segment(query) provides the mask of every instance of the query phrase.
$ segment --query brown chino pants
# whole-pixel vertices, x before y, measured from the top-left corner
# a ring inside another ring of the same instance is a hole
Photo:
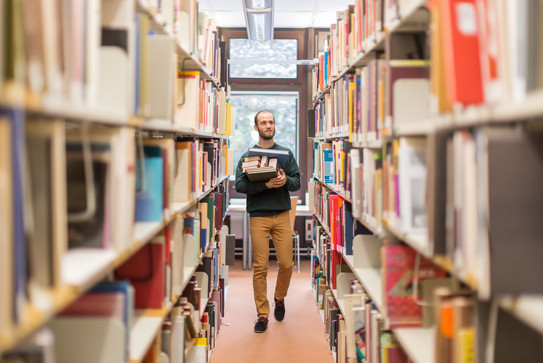
[[[250,230],[254,256],[254,263],[253,284],[254,296],[258,317],[268,317],[270,309],[269,303],[267,297],[267,277],[269,262],[269,239],[271,235],[276,252],[279,268],[275,289],[274,297],[280,301],[286,297],[292,274],[293,262],[293,258],[292,229],[290,225],[289,210],[276,215],[264,217],[250,217]]]

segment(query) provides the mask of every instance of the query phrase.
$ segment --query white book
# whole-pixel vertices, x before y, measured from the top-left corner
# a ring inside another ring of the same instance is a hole
[[[121,319],[113,317],[85,316],[83,317],[58,317],[52,320],[50,324],[50,328],[55,336],[55,358],[59,362],[102,363],[117,362],[121,362],[125,361],[126,334],[125,333],[126,327]]]
[[[174,104],[174,83],[176,80],[176,68],[175,45],[173,39],[168,35],[148,35],[148,71],[149,77],[148,81],[149,93],[149,110],[148,117],[161,119],[173,122]]]
[[[85,94],[87,104],[93,106],[98,105],[99,99],[98,95],[101,90],[99,87],[101,68],[110,66],[100,62],[101,38],[101,0],[86,0],[85,18],[86,29],[84,33],[85,55],[84,65],[85,69]]]
[[[132,2],[128,0],[109,0],[102,3],[102,16],[101,25],[103,30],[99,52],[99,60],[100,66],[99,73],[97,103],[106,109],[119,112],[127,117],[134,108],[134,98],[135,54],[133,45],[135,42],[134,7]]]
[[[402,232],[409,234],[425,234],[427,229],[426,202],[425,203],[426,191],[426,143],[424,138],[402,137],[399,143],[398,167],[399,171],[399,189],[401,226]]]

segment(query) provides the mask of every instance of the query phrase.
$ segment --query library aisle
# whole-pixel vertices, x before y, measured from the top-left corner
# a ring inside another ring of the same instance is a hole
[[[306,260],[301,261],[301,273],[294,270],[288,296],[285,300],[286,304],[286,313],[284,322],[275,322],[272,307],[267,331],[261,334],[254,333],[253,329],[256,318],[256,310],[254,305],[252,287],[252,270],[243,270],[241,261],[236,259],[236,265],[230,266],[229,275],[229,280],[225,305],[226,309],[220,332],[217,336],[216,347],[212,351],[210,363],[250,363],[254,362],[265,363],[272,362],[295,363],[303,362],[322,363],[329,363],[333,362],[332,354],[329,349],[329,344],[325,337],[323,324],[316,306],[310,280],[310,263]],[[268,277],[268,298],[273,300],[273,292],[277,271],[277,261],[271,259]]]

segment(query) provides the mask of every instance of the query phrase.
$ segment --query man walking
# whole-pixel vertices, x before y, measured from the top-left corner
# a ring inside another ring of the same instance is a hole
[[[298,166],[292,151],[274,142],[275,130],[275,119],[272,113],[266,110],[261,110],[254,116],[254,128],[259,134],[259,142],[253,148],[288,151],[289,155],[287,160],[278,173],[277,177],[271,179],[267,182],[251,182],[241,168],[248,151],[239,160],[236,172],[236,191],[247,195],[247,211],[250,216],[250,231],[254,254],[253,290],[258,319],[255,324],[254,331],[258,333],[264,332],[267,328],[270,308],[267,296],[267,278],[269,259],[269,240],[271,235],[276,251],[279,268],[274,295],[275,306],[274,311],[274,316],[277,321],[283,321],[285,313],[285,299],[291,279],[293,263],[292,239],[289,212],[291,208],[289,191],[297,191],[300,186],[300,175]]]

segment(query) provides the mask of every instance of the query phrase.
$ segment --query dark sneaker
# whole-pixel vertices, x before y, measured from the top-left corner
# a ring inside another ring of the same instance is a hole
[[[275,302],[274,316],[276,320],[280,322],[283,321],[285,314],[285,307],[284,300],[278,300],[274,298]]]
[[[268,323],[268,319],[265,317],[259,317],[255,324],[254,329],[255,332],[257,333],[261,333],[266,331]]]

